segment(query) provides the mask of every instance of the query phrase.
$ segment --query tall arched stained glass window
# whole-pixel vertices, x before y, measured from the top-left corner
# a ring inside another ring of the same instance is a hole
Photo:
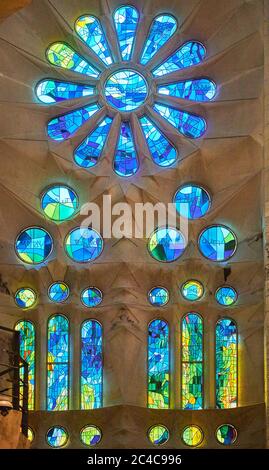
[[[216,325],[216,407],[222,409],[233,408],[237,406],[237,391],[238,369],[238,334],[236,322],[229,318],[221,318]]]
[[[34,410],[35,398],[35,328],[32,322],[24,320],[20,320],[15,326],[15,330],[20,331],[20,356],[27,362],[28,366],[28,410]],[[23,370],[21,370],[21,380],[23,377]],[[20,397],[23,393],[23,390],[20,390]]]
[[[165,409],[169,408],[170,396],[170,371],[169,348],[169,327],[167,323],[160,319],[156,319],[149,324],[148,333],[148,408]]]
[[[69,321],[64,315],[53,315],[48,322],[48,338],[47,361],[47,409],[50,411],[62,411],[68,409],[69,399]]]
[[[184,316],[182,320],[182,346],[181,344],[182,352],[182,409],[188,409],[195,410],[203,408],[203,319],[196,313],[191,312]]]
[[[94,320],[87,320],[82,324],[81,333],[81,409],[93,409],[102,407],[103,397],[102,389],[103,379],[103,369],[102,346],[102,327],[98,321]]]

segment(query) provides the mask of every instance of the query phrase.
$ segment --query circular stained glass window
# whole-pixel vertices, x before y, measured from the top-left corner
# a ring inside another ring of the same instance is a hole
[[[216,290],[215,295],[216,300],[220,305],[225,306],[231,306],[237,301],[238,295],[236,291],[233,287],[227,286],[221,286]]]
[[[47,189],[42,196],[41,201],[41,205],[42,209],[47,217],[54,221],[59,222],[69,219],[75,214],[79,206],[78,196],[72,189],[64,185],[54,185]]]
[[[165,444],[169,439],[169,430],[163,425],[155,425],[150,428],[148,432],[148,436],[149,440],[152,444],[157,445],[157,446]]]
[[[224,424],[220,426],[219,426],[216,432],[216,437],[219,443],[223,444],[224,445],[230,445],[234,443],[236,441],[237,437],[237,432],[236,428],[232,425],[228,424]]]
[[[237,246],[237,240],[235,235],[232,230],[225,226],[221,225],[213,225],[203,230],[199,237],[199,247],[202,254],[207,258],[212,261],[219,261],[219,262],[227,260],[233,256],[236,250]]]
[[[136,109],[144,103],[148,94],[148,89],[146,81],[140,74],[132,70],[120,70],[111,75],[106,82],[105,87],[105,95],[109,104],[121,111],[127,112]]]
[[[203,187],[195,185],[189,184],[185,185],[178,189],[174,197],[174,203],[176,207],[177,212],[182,216],[192,220],[200,218],[204,216],[208,211],[211,205],[211,199],[209,194]]]
[[[82,443],[88,446],[94,446],[98,444],[101,440],[102,436],[102,434],[100,430],[97,426],[91,425],[86,425],[81,431],[80,435]]]
[[[68,298],[70,294],[70,290],[67,284],[64,283],[59,281],[52,284],[50,286],[48,290],[48,295],[51,301],[54,302],[59,303],[64,302]]]
[[[28,426],[27,433],[27,439],[31,442],[33,442],[34,438],[34,432],[31,427]]]
[[[148,244],[148,248],[150,253],[152,257],[159,261],[164,262],[172,262],[178,259],[183,253],[186,247],[186,243],[184,237],[180,231],[174,228],[168,227],[158,228],[151,236]]]
[[[26,309],[30,308],[34,306],[37,300],[37,296],[35,292],[30,288],[21,288],[16,291],[15,296],[15,301],[18,307],[25,309]]]
[[[169,301],[169,293],[167,289],[162,287],[154,287],[149,291],[148,296],[149,301],[153,306],[160,307],[166,305]]]
[[[47,443],[52,447],[59,448],[65,446],[68,440],[68,434],[66,430],[63,427],[59,426],[53,426],[48,430],[47,435]]]
[[[90,308],[98,306],[102,301],[102,293],[98,288],[94,287],[91,287],[84,289],[81,295],[81,300],[82,302],[85,306]]]
[[[53,248],[53,241],[51,235],[45,230],[41,228],[37,227],[29,227],[21,232],[18,236],[15,242],[15,250],[18,257],[24,262],[28,264],[39,264],[43,262],[47,259],[51,252]]]
[[[79,227],[72,230],[67,236],[65,240],[65,249],[68,256],[74,261],[80,263],[86,263],[92,261],[98,257],[99,257],[103,249],[103,240],[101,236],[98,232],[93,229],[87,228],[79,228]]]
[[[203,284],[196,280],[187,280],[181,287],[181,291],[182,295],[186,300],[191,301],[195,301],[200,300],[204,293],[204,289]]]
[[[187,426],[183,431],[182,438],[183,442],[188,446],[194,447],[198,446],[202,443],[203,439],[203,432],[199,427],[195,425],[190,425],[192,426]]]

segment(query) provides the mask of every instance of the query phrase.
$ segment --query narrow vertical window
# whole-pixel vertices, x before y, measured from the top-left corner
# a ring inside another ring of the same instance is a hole
[[[169,326],[165,321],[158,319],[151,322],[148,329],[148,408],[165,409],[169,408],[170,377],[169,376],[170,371],[169,356]]]
[[[184,316],[182,320],[182,351],[181,355],[182,361],[182,408],[185,409],[195,410],[203,408],[203,321],[200,315],[192,312]]]
[[[103,369],[102,346],[102,326],[95,320],[87,320],[82,324],[81,331],[81,409],[93,409],[102,407],[103,397],[102,384],[103,386]]]
[[[47,409],[50,411],[62,411],[68,409],[69,395],[69,321],[64,315],[53,315],[48,322],[48,339],[47,362]]]
[[[238,360],[238,335],[236,322],[229,318],[221,318],[216,325],[216,407],[223,409],[237,407],[237,388],[238,366],[237,364]]]
[[[28,366],[28,410],[34,410],[35,400],[35,328],[32,322],[28,321],[20,320],[15,326],[15,330],[19,331],[20,335],[20,356],[27,362]],[[23,372],[21,370],[20,379],[23,379]],[[20,395],[22,396],[23,391],[21,386],[20,391]]]

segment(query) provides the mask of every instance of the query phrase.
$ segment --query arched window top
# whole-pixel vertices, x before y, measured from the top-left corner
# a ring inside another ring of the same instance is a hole
[[[151,331],[154,336],[156,334],[161,336],[162,335],[168,333],[169,329],[169,327],[168,322],[162,319],[155,319],[151,321],[148,326],[150,333]]]
[[[142,54],[140,61],[142,65],[146,65],[155,55],[167,42],[174,34],[177,29],[177,21],[175,17],[169,14],[161,14],[154,18],[150,28]]]
[[[113,17],[119,45],[121,56],[123,61],[127,61],[131,59],[136,33],[137,28],[139,20],[139,15],[138,10],[134,7],[130,5],[126,5],[118,8],[114,13]]]

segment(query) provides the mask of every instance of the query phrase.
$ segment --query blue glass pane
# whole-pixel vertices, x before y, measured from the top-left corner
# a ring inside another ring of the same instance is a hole
[[[172,36],[175,32],[177,28],[177,21],[173,16],[165,14],[167,15],[161,15],[155,18],[152,23],[150,29],[144,48],[141,58],[141,64],[146,65],[160,49]]]
[[[98,306],[102,301],[102,293],[98,288],[92,287],[91,288],[87,288],[82,292],[81,296],[81,300],[82,302],[85,306],[90,308]]]
[[[77,19],[75,23],[75,29],[80,38],[84,41],[87,45],[100,59],[106,65],[111,65],[113,61],[110,52],[107,42],[106,37],[103,32],[101,25],[98,19],[93,16],[85,15]]]
[[[47,259],[51,252],[53,248],[53,243],[52,238],[48,232],[41,228],[35,227],[30,227],[21,232],[18,236],[15,243],[15,250],[18,257],[24,262],[30,264],[38,264],[43,262]]]
[[[103,396],[102,395],[102,380],[103,370],[102,347],[102,327],[96,320],[89,320],[83,323],[81,331],[81,409],[93,409],[102,407]]]
[[[211,205],[211,199],[208,193],[205,189],[200,186],[189,184],[191,185],[185,185],[178,189],[174,197],[174,203],[176,207],[177,212],[182,216],[192,220],[200,218],[204,216],[208,211]]]
[[[198,301],[202,297],[204,293],[204,289],[203,284],[196,280],[187,280],[181,287],[181,291],[182,295],[186,300],[194,302],[194,301]]]
[[[216,407],[222,409],[234,408],[237,406],[238,370],[238,335],[236,323],[231,318],[222,318],[217,322],[216,329]]]
[[[74,156],[74,160],[79,167],[88,168],[95,166],[98,163],[106,142],[111,126],[113,120],[109,117],[105,117],[99,125],[95,129],[92,133],[88,135],[84,141],[75,149]]]
[[[42,209],[47,217],[54,221],[59,222],[66,220],[70,218],[75,214],[78,209],[79,203],[78,197],[74,190],[64,185],[55,185],[50,187],[46,190],[42,196],[41,201],[41,205]]]
[[[154,163],[162,167],[168,167],[174,164],[177,159],[177,151],[173,145],[169,141],[159,130],[147,117],[144,116],[140,118],[140,123],[148,146]]]
[[[132,70],[122,70],[115,73],[109,77],[105,85],[105,94],[106,98],[110,105],[122,111],[131,111],[137,108],[143,104],[147,98],[148,90],[147,84],[144,78],[138,73]]]
[[[149,241],[148,248],[150,253],[152,257],[159,261],[166,262],[170,262],[174,261],[180,257],[183,253],[186,247],[186,243],[184,238],[180,231],[174,228],[166,227],[168,228],[160,228],[155,231],[151,237]]]
[[[50,446],[55,448],[62,447],[67,443],[68,438],[68,434],[64,428],[60,426],[55,426],[51,428],[50,428],[47,434],[47,441]]]
[[[148,408],[165,409],[169,408],[170,382],[169,340],[169,328],[167,323],[162,320],[155,320],[150,323],[148,330]]]
[[[113,166],[114,171],[120,176],[125,177],[133,176],[137,172],[139,165],[138,157],[135,148],[132,134],[130,124],[124,121],[121,125],[118,143],[114,159]]]
[[[230,306],[234,304],[237,300],[238,296],[236,290],[233,288],[229,286],[223,286],[218,288],[215,294],[215,297],[218,303],[223,306]]]
[[[122,60],[126,61],[130,60],[132,53],[133,46],[137,28],[139,19],[139,13],[134,7],[130,6],[123,6],[114,11],[114,22],[119,44]]]
[[[205,102],[213,100],[216,94],[216,86],[214,82],[210,80],[205,78],[199,79],[192,79],[178,82],[167,85],[162,85],[157,88],[157,92],[164,95],[195,101]]]
[[[183,111],[163,105],[159,104],[155,104],[153,109],[159,114],[173,126],[181,133],[186,137],[195,139],[201,137],[205,132],[207,127],[206,122],[202,117]]]
[[[65,240],[65,249],[67,254],[73,261],[81,263],[86,263],[92,261],[98,257],[101,253],[103,249],[103,240],[100,234],[93,229],[81,228],[75,228],[68,234]]]
[[[48,291],[48,295],[51,301],[58,303],[64,302],[68,298],[70,294],[70,290],[68,286],[63,282],[55,282],[49,287]]]
[[[157,307],[160,307],[166,305],[169,301],[169,293],[167,289],[162,287],[156,287],[152,289],[151,289],[148,295],[149,301],[151,304]]]
[[[66,100],[75,99],[95,94],[95,87],[93,86],[81,84],[77,84],[70,82],[63,82],[56,80],[49,79],[47,80],[43,80],[39,82],[35,90],[37,98],[42,102],[46,104],[50,104],[60,102]]]
[[[98,78],[100,72],[94,67],[90,64],[80,55],[76,52],[68,45],[62,42],[56,42],[47,48],[46,54],[48,61],[53,65],[72,71],[89,76],[94,78]]]
[[[61,141],[65,140],[69,138],[76,133],[79,128],[84,124],[100,109],[100,106],[96,103],[80,108],[65,114],[52,119],[48,122],[47,126],[47,130],[48,136],[52,139],[57,141]]]
[[[207,228],[200,234],[199,241],[199,247],[203,255],[210,260],[215,261],[224,261],[228,259],[233,256],[236,250],[237,246],[237,242],[235,234],[228,228],[224,226],[220,225],[212,226]]]
[[[180,47],[178,51],[168,58],[168,59],[155,69],[152,72],[154,76],[161,76],[189,67],[196,65],[203,61],[205,58],[206,52],[205,48],[201,43],[194,41],[190,42],[187,42]]]

